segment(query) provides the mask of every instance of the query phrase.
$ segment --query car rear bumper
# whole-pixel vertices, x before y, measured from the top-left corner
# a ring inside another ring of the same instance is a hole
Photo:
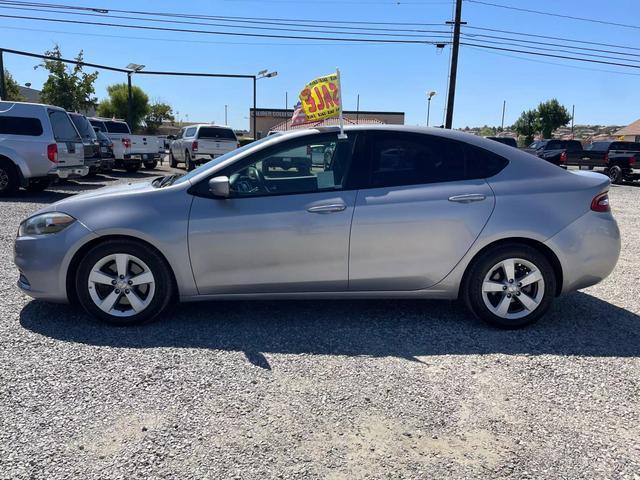
[[[159,160],[161,154],[157,153],[144,153],[142,154],[131,154],[125,155],[125,161],[128,160],[135,160],[139,162],[148,162],[155,161]]]
[[[48,173],[48,175],[62,179],[82,177],[86,176],[89,172],[89,166],[85,165],[80,166],[66,167],[56,167],[52,169]]]
[[[14,247],[14,262],[20,272],[20,276],[17,283],[18,287],[31,297],[54,302],[67,302],[66,273],[73,256],[81,244],[87,241],[87,237],[97,237],[91,231],[77,220],[66,229],[56,234],[48,235],[20,237],[16,239]]]
[[[561,264],[563,275],[562,293],[588,287],[600,282],[612,272],[619,258],[621,243],[619,228],[613,216],[609,213],[601,213],[589,211],[545,242],[557,255]]]

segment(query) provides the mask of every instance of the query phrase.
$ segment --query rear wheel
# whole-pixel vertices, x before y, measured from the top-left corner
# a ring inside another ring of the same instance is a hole
[[[49,178],[45,177],[43,178],[38,178],[30,179],[28,184],[26,190],[30,192],[39,192],[43,191],[50,186],[51,182]]]
[[[158,162],[156,161],[152,161],[154,162],[149,162],[144,164],[145,169],[151,170],[156,168]]]
[[[171,150],[169,154],[170,158],[170,167],[172,168],[176,168],[177,166],[177,162],[174,156],[172,151]]]
[[[195,168],[195,164],[191,157],[190,153],[187,151],[185,151],[185,159],[186,167],[187,171],[190,171],[194,169]]]
[[[551,305],[556,289],[556,280],[552,266],[545,256],[537,250],[526,245],[513,244],[500,246],[486,251],[474,262],[466,276],[462,294],[469,309],[479,318],[495,326],[502,328],[518,328],[534,322],[543,316]]]
[[[19,178],[15,166],[9,161],[0,159],[0,196],[6,196],[14,194],[19,189]]]
[[[133,173],[138,171],[141,165],[137,164],[130,165],[132,164],[129,165],[125,165],[125,170],[130,173]]]
[[[609,167],[609,168],[607,173],[611,181],[611,183],[618,184],[622,182],[623,178],[623,172],[621,167],[617,165],[616,165]]]
[[[173,284],[170,272],[165,262],[157,252],[135,241],[121,240],[113,240],[98,245],[89,251],[81,261],[76,276],[76,292],[80,303],[88,313],[108,323],[125,326],[141,323],[152,319],[164,310],[172,297]]]

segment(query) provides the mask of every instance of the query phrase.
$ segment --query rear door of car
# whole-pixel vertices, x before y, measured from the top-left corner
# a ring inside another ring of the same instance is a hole
[[[58,164],[60,167],[79,166],[84,165],[84,160],[85,156],[83,142],[77,130],[66,111],[54,109],[48,109],[48,114],[54,138],[57,144],[58,156]]]
[[[214,126],[200,126],[197,133],[196,139],[198,142],[198,155],[210,155],[213,159],[237,148],[237,139],[232,129],[224,127]]]
[[[358,192],[351,230],[349,265],[349,289],[356,291],[418,290],[430,287],[441,281],[461,259],[473,244],[486,224],[494,208],[494,196],[484,177],[483,169],[497,172],[505,166],[507,161],[488,152],[451,140],[424,134],[376,130],[367,133],[368,178],[363,179],[367,187]]]

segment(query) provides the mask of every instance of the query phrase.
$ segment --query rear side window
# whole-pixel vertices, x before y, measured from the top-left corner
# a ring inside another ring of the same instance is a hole
[[[69,114],[72,120],[78,131],[83,138],[88,139],[94,140],[97,138],[92,126],[84,116],[76,114]]]
[[[27,136],[39,136],[43,134],[43,129],[41,121],[37,118],[8,116],[0,116],[0,134],[22,135]]]
[[[200,127],[198,134],[198,139],[210,139],[227,140],[231,140],[235,141],[236,139],[234,132],[230,129],[226,128],[212,127]]]
[[[508,162],[503,158],[483,150],[471,147],[463,143],[426,135],[419,135],[387,132],[382,134],[374,134],[370,148],[371,168],[371,188],[457,181],[489,177],[499,172]]]
[[[75,142],[80,140],[78,133],[67,113],[62,111],[52,110],[49,114],[50,119],[55,140],[61,142]]]
[[[108,133],[122,133],[129,134],[130,132],[127,124],[123,122],[105,121],[104,124]]]
[[[590,145],[587,146],[586,149],[594,151],[607,151],[612,143],[608,142],[595,142]]]
[[[105,126],[103,122],[95,120],[90,120],[90,124],[94,127],[99,129],[98,130],[102,132],[106,132],[107,131]]]
[[[640,145],[639,143],[627,142],[616,142],[611,145],[610,150],[629,151],[640,151]]]
[[[184,134],[184,137],[190,137],[194,136],[196,131],[196,127],[189,127],[191,128],[187,128]]]
[[[553,150],[558,149],[565,148],[560,140],[552,140],[548,142],[547,143],[545,147],[546,150]]]

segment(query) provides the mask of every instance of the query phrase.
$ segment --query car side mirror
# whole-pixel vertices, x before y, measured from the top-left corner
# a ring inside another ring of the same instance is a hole
[[[216,176],[218,177],[211,178],[208,183],[210,192],[214,197],[225,198],[229,197],[230,191],[229,177],[225,176]]]

